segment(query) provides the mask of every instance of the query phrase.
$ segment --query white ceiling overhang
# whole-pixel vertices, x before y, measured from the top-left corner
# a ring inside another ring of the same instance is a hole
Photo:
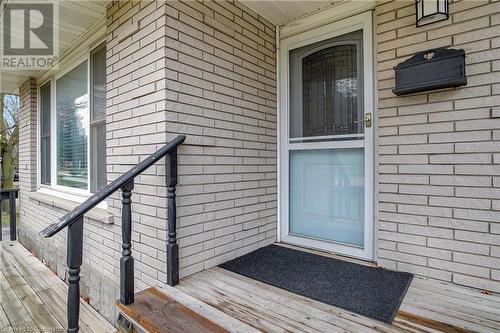
[[[321,10],[340,2],[341,0],[334,1],[318,0],[301,1],[285,0],[242,0],[242,3],[275,25],[280,26],[299,18]]]
[[[71,1],[65,0],[63,1],[58,1],[58,8],[59,16],[57,22],[57,29],[59,33],[58,46],[60,56],[67,50],[76,43],[77,43],[82,35],[100,21],[102,21],[105,14],[105,1]],[[36,77],[40,74],[40,70],[21,70],[5,69],[0,66],[0,93],[17,93],[18,86],[30,76]],[[4,16],[4,7],[2,7],[0,13],[0,24],[3,24]],[[7,6],[16,3],[14,1],[7,1],[2,5]],[[46,2],[54,3],[48,0],[34,0],[41,3]]]
[[[375,8],[376,0],[328,0],[304,0],[300,1],[288,0],[240,0],[243,4],[270,22],[278,27],[279,37],[283,38],[338,20]]]

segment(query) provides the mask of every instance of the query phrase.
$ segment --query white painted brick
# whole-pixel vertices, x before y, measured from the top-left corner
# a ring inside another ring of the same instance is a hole
[[[405,185],[401,184],[403,185],[399,185],[399,192],[409,194],[432,195],[440,195],[449,196],[453,195],[454,191],[454,187],[444,186],[439,186],[417,185]]]
[[[482,141],[486,141],[491,139],[491,132],[487,131],[474,131],[470,132],[464,132],[442,133],[429,134],[429,143],[448,142],[461,142]]]
[[[406,174],[428,174],[432,175],[449,174],[453,174],[453,166],[449,165],[399,165],[399,173]]]
[[[452,217],[452,209],[448,207],[435,207],[420,205],[407,205],[400,204],[398,207],[398,212],[407,213],[409,214],[424,215],[442,217]]]
[[[465,240],[478,243],[489,244],[495,245],[500,244],[500,235],[478,233],[476,232],[458,230],[456,231],[455,232],[455,238],[458,240]]]
[[[494,258],[487,256],[483,256],[472,254],[465,253],[461,252],[453,252],[453,261],[469,264],[478,266],[489,267],[496,267],[500,268],[500,258]]]
[[[460,209],[456,208],[455,207],[453,214],[455,218],[468,219],[474,220],[485,221],[495,222],[499,220],[500,218],[500,212],[487,210]]]
[[[489,254],[489,246],[482,244],[472,243],[465,241],[453,240],[434,238],[428,238],[428,243],[427,241],[428,246],[435,248],[442,249],[446,249],[463,252],[487,255]]]
[[[379,239],[380,239],[398,242],[400,242],[412,244],[425,246],[426,244],[426,237],[415,235],[403,234],[398,232],[382,231],[378,231]]]
[[[441,175],[437,176],[430,176],[430,185],[437,185],[460,186],[469,186],[473,187],[478,186],[491,186],[492,182],[492,178],[484,176],[460,176],[462,175],[452,176]]]
[[[489,227],[487,222],[466,220],[462,220],[449,218],[429,217],[429,225],[434,226],[447,228],[454,229],[460,229],[473,231],[484,232],[488,232]]]
[[[452,153],[454,149],[453,144],[422,144],[418,145],[405,145],[399,147],[399,153],[404,154],[423,154],[427,153],[431,154],[435,154]]]
[[[439,259],[429,258],[429,267],[437,268],[452,271],[474,276],[486,278],[490,277],[489,276],[489,269],[482,267],[474,266],[469,264],[465,264],[457,263]]]
[[[500,292],[500,285],[497,281],[493,281],[489,279],[485,279],[467,275],[457,274],[453,274],[453,282],[458,284],[472,287],[477,288],[484,290],[489,290],[495,292]]]
[[[409,224],[413,224],[426,225],[427,223],[427,216],[410,215],[398,213],[379,212],[379,219],[382,220],[395,222]]]
[[[491,209],[491,201],[486,199],[459,198],[457,197],[445,197],[429,196],[429,205],[437,206],[452,207],[466,208],[479,209]]]
[[[490,154],[445,154],[441,155],[433,155],[429,156],[429,163],[434,164],[490,164],[492,159]]]
[[[440,228],[424,226],[416,225],[399,224],[398,231],[403,233],[419,235],[447,239],[453,238],[453,230],[449,229]]]
[[[410,263],[398,262],[396,267],[400,270],[412,273],[418,275],[435,279],[446,281],[451,281],[452,275],[450,272],[439,269],[430,268],[428,267],[415,265]]]
[[[386,250],[385,250],[380,249],[378,253],[379,257],[391,259],[400,262],[412,263],[414,264],[426,266],[427,264],[427,258],[420,255],[415,255],[402,252]]]
[[[408,244],[402,243],[398,243],[397,246],[398,251],[400,251],[412,254],[419,255],[425,255],[423,256],[447,260],[452,260],[452,252],[447,250],[435,249],[427,247]]]

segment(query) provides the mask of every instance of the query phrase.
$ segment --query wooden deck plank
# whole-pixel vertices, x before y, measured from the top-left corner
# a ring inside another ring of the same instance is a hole
[[[67,293],[63,291],[68,288],[63,281],[62,281],[42,263],[37,258],[33,256],[28,263],[28,264],[33,270],[35,278],[46,283],[51,292],[50,291],[51,296],[55,296],[60,306],[59,314],[62,322],[66,326],[67,321],[66,314],[66,309]],[[86,318],[81,306],[80,323],[80,330],[83,332],[100,332],[100,327],[89,328]],[[25,259],[21,256],[26,255],[22,249],[18,249],[14,253],[18,259]],[[96,324],[100,322],[101,318],[96,320]]]
[[[427,292],[436,295],[448,296],[453,295],[453,299],[465,301],[467,304],[471,304],[475,307],[483,305],[492,311],[500,310],[500,294],[493,294],[487,295],[480,292],[476,289],[469,288],[442,282],[430,281],[422,279],[415,279],[411,286],[413,286],[411,291],[422,292]]]
[[[2,305],[0,303],[0,332],[13,332],[13,329],[6,315]]]
[[[128,305],[124,305],[118,302],[118,306],[123,313],[134,321],[138,323],[150,333],[197,333],[201,332],[212,333],[229,333],[227,330],[203,317],[180,303],[172,299],[162,292],[154,288],[149,288],[136,294],[134,303]]]
[[[40,279],[44,280],[51,289],[63,300],[65,305],[67,298],[67,294],[68,288],[64,281],[63,281],[32,254],[16,241],[12,249],[13,254],[26,261],[29,267],[30,266]],[[80,302],[80,329],[85,329],[90,332],[116,332],[115,328],[101,316],[88,304],[82,300]]]
[[[210,301],[215,306],[224,309],[230,301],[232,307],[239,307],[240,313],[248,317],[248,311],[251,316],[256,316],[261,320],[255,321],[254,326],[263,331],[275,331],[274,327],[265,326],[271,323],[286,331],[296,331],[333,332],[339,331],[354,330],[365,332],[391,332],[393,329],[381,328],[384,324],[373,320],[373,326],[360,324],[355,320],[347,320],[338,315],[343,311],[329,306],[329,310],[334,308],[336,312],[325,312],[318,308],[311,307],[311,303],[320,303],[288,292],[247,278],[239,280],[237,274],[232,273],[227,275],[223,274],[219,277],[211,276],[200,276],[200,279],[189,281],[182,280],[182,284],[189,283],[191,288],[202,288],[210,291],[211,295],[202,296],[208,301],[212,297]],[[360,315],[345,312],[346,316],[355,317]],[[234,275],[232,282],[230,275]],[[293,297],[298,297],[296,301]],[[295,318],[291,322],[290,318]]]
[[[227,330],[232,333],[258,333],[261,332],[252,327],[223,312],[222,312],[195,298],[183,292],[178,288],[166,285],[157,287],[169,297],[184,305],[209,320],[218,324]]]
[[[473,332],[500,332],[500,297],[496,295],[486,295],[475,289],[414,278],[397,316],[391,325],[294,294],[252,279],[215,267],[182,279],[178,289],[264,332],[334,332],[338,331],[349,332],[433,333],[442,332],[454,333]]]
[[[250,279],[241,279],[242,276],[219,268],[204,272],[210,281],[218,281],[218,287],[226,289],[225,283],[229,283],[233,286],[243,289],[250,295],[258,288],[264,289],[266,292],[258,294],[259,296],[275,303],[275,306],[283,308],[282,312],[287,317],[291,315],[302,322],[313,323],[312,327],[320,332],[323,331],[328,332],[335,329],[343,331],[348,330],[361,330],[367,332],[395,332],[395,330],[389,325],[379,321],[370,319],[344,309],[334,308],[326,304],[292,293],[282,289],[267,285],[261,282]],[[320,326],[315,324],[324,322],[326,325]],[[333,309],[337,311],[331,311]]]
[[[446,323],[476,331],[478,332],[485,329],[495,330],[500,332],[500,324],[498,321],[499,314],[490,313],[489,311],[484,311],[477,309],[470,305],[458,302],[460,301],[442,297],[438,297],[424,294],[420,297],[415,297],[409,294],[400,308],[401,311],[415,315],[427,317]],[[466,307],[466,311],[462,310]]]
[[[400,309],[405,320],[413,320],[417,322],[425,321],[429,325],[435,327],[440,323],[454,327],[455,332],[461,329],[478,332],[483,332],[500,331],[500,310],[496,303],[497,295],[485,295],[476,290],[468,288],[443,284],[437,282],[414,279],[402,304]],[[443,327],[442,330],[454,331],[449,328]]]
[[[471,302],[471,300],[466,300],[457,298],[453,294],[453,298],[436,292],[425,291],[414,287],[408,292],[402,305],[402,309],[407,305],[417,305],[427,308],[433,308],[438,307],[443,310],[450,311],[454,313],[462,313],[461,309],[466,308],[468,309],[466,314],[468,317],[473,316],[477,316],[482,319],[490,319],[493,321],[497,320],[499,310],[486,305],[475,302]]]
[[[20,300],[9,283],[2,271],[0,271],[0,293],[2,300],[2,306],[9,321],[11,326],[15,329],[26,329],[30,331],[38,332],[38,328]]]
[[[62,329],[63,327],[46,306],[9,259],[7,258],[6,251],[2,251],[1,255],[2,263],[2,269],[3,273],[11,287],[17,295],[20,300],[38,328],[43,331],[45,330]]]
[[[236,298],[198,281],[191,281],[185,284],[189,286],[189,292],[193,292],[194,297],[200,297],[200,299],[219,310],[224,312],[241,320],[262,332],[273,332],[282,333],[303,331],[294,322],[290,323],[284,321],[282,317],[276,315],[270,311],[256,311],[254,307],[250,306],[241,298]]]
[[[27,262],[23,260],[21,256],[14,252],[12,252],[12,246],[4,251],[5,255],[10,256],[10,258],[20,273],[32,287],[43,302],[61,324],[64,328],[67,326],[66,304],[66,299],[62,299],[54,290],[50,288],[45,279],[42,279],[32,268]],[[80,331],[83,333],[90,333],[94,332],[83,322],[80,326]]]
[[[13,264],[18,270],[19,275],[26,278],[25,279],[41,301],[46,305],[47,309],[59,322],[64,328],[66,325],[66,315],[67,285],[54,273],[18,242],[5,242],[2,247],[6,257],[13,259]],[[80,331],[83,333],[97,333],[117,332],[115,328],[101,316],[88,304],[82,300],[80,302]]]
[[[368,318],[353,312],[326,304],[264,283],[262,282],[247,278],[230,271],[216,267],[212,269],[220,274],[218,278],[221,282],[234,278],[233,283],[243,285],[244,282],[248,284],[247,290],[250,291],[258,289],[266,290],[261,295],[271,294],[275,294],[277,303],[295,307],[299,311],[303,312],[309,317],[319,319],[339,325],[343,329],[360,329],[367,332],[396,332],[390,325],[380,321]]]

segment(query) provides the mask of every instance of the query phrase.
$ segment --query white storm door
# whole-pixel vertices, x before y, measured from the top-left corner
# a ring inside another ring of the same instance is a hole
[[[339,253],[366,259],[373,259],[373,117],[371,13],[365,13],[282,40],[280,44],[280,208],[280,241]]]

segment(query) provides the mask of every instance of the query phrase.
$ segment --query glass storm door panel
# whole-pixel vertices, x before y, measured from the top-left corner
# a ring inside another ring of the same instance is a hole
[[[363,248],[365,244],[365,227],[366,168],[363,84],[363,31],[360,30],[294,49],[289,52],[289,123],[287,148],[288,162],[288,239],[307,245],[308,241],[316,247],[328,250],[336,248],[333,244],[340,244],[344,250],[336,251],[351,254],[348,248]]]
[[[364,156],[362,147],[353,149],[323,149],[295,150],[290,152],[290,234],[360,246],[364,245]]]

